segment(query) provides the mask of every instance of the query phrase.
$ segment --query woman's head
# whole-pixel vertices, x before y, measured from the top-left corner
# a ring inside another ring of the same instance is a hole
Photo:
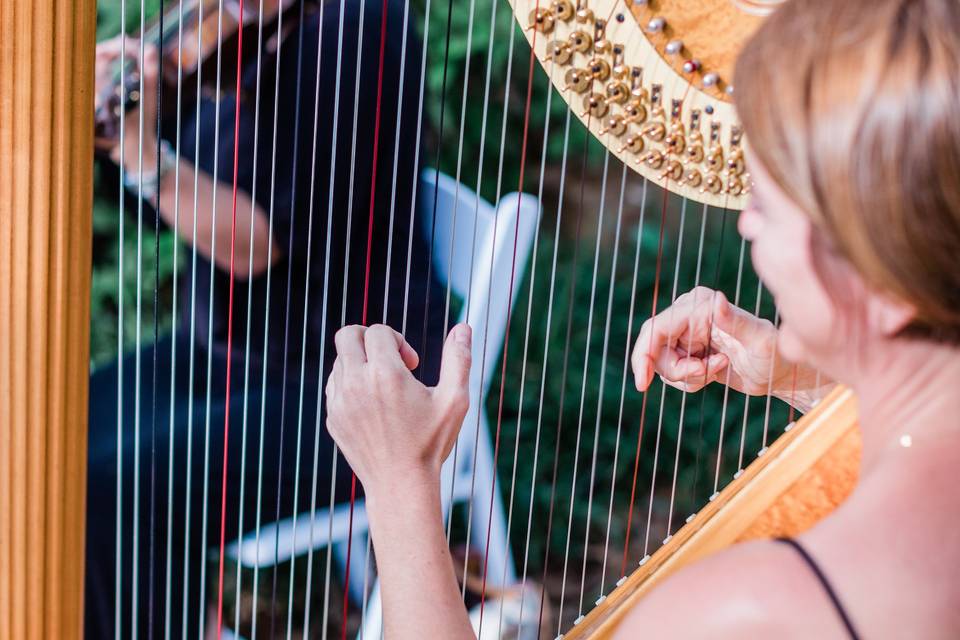
[[[769,17],[745,47],[735,70],[736,101],[750,147],[755,184],[755,204],[741,215],[741,228],[753,242],[756,267],[780,302],[787,355],[820,361],[827,348],[843,357],[837,343],[852,344],[850,332],[856,330],[860,341],[901,336],[960,343],[960,3],[955,0],[790,0]]]

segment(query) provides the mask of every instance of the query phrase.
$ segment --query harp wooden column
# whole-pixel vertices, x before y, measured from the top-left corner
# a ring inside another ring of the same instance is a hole
[[[82,637],[89,323],[93,134],[93,82],[96,0],[3,0],[0,4],[0,364],[0,639]]]

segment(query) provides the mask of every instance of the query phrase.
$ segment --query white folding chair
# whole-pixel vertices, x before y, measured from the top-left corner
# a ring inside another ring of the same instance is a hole
[[[433,269],[439,281],[465,302],[458,322],[467,321],[473,329],[472,364],[470,379],[470,406],[458,437],[455,462],[452,454],[443,465],[441,480],[443,514],[448,514],[454,503],[470,503],[470,542],[476,549],[488,549],[487,582],[494,587],[513,583],[516,577],[493,457],[493,438],[483,406],[498,365],[508,319],[528,261],[540,213],[538,199],[528,194],[511,193],[501,199],[496,208],[450,177],[431,169],[422,171],[418,196],[418,209],[422,232],[433,235]],[[331,509],[318,509],[311,522],[310,513],[298,514],[295,528],[292,517],[261,527],[259,543],[252,532],[229,546],[227,553],[246,567],[270,567],[332,542],[332,551],[343,569],[346,565],[349,505],[343,504]],[[355,603],[363,597],[367,578],[365,560],[368,526],[363,500],[358,500],[354,508],[353,539],[350,560],[350,594]],[[378,581],[374,579],[360,636],[377,640],[381,637],[382,623]],[[514,279],[513,295],[509,297],[511,273]]]

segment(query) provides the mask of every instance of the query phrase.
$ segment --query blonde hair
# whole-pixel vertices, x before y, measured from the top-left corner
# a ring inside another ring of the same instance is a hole
[[[789,0],[765,22],[745,46],[735,69],[736,103],[753,154],[780,188],[807,213],[836,252],[849,262],[868,284],[915,307],[917,317],[903,333],[960,343],[960,2],[956,0]]]

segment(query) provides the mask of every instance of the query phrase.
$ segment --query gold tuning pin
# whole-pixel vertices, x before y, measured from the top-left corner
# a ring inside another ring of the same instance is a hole
[[[576,30],[570,34],[568,41],[570,45],[576,52],[585,53],[592,47],[593,43],[592,37],[589,34],[582,30]]]
[[[603,96],[598,93],[593,93],[584,97],[583,104],[585,111],[581,117],[585,117],[588,113],[592,118],[603,118],[607,113],[609,108]]]
[[[720,142],[720,123],[712,122],[710,126],[710,147],[707,156],[706,162],[708,167],[712,173],[719,173],[723,167],[723,151]]]
[[[576,68],[572,68],[567,71],[565,75],[565,89],[572,89],[577,93],[583,93],[591,86],[593,78],[588,72]]]
[[[624,122],[624,117],[620,115],[613,115],[607,119],[603,128],[601,129],[600,134],[603,135],[609,132],[618,137],[624,135],[628,124]]]
[[[666,141],[668,153],[675,155],[679,155],[683,153],[686,143],[681,117],[682,113],[682,101],[675,99],[672,101],[671,114],[671,124],[669,134]],[[679,175],[677,177],[673,179],[679,179]]]
[[[564,22],[568,22],[574,18],[575,14],[575,9],[572,3],[568,0],[554,0],[551,5],[551,8],[555,17]]]
[[[678,160],[672,159],[667,162],[667,167],[660,177],[662,179],[666,178],[675,181],[679,181],[683,176],[683,166]]]
[[[644,122],[647,116],[647,112],[645,107],[637,101],[633,100],[624,107],[624,111],[626,115],[625,121],[628,123],[640,123]]]
[[[607,96],[605,101],[609,104],[613,103],[620,104],[625,103],[630,96],[630,92],[628,87],[625,83],[618,81],[613,81],[606,85],[606,90]]]
[[[553,31],[554,23],[554,18],[550,9],[535,9],[530,12],[528,20],[528,30],[535,30],[547,34]]]
[[[651,97],[652,110],[651,115],[653,121],[647,123],[642,130],[643,135],[649,139],[655,141],[662,141],[666,134],[665,116],[661,102],[662,94],[662,85],[656,84],[652,86]]]
[[[734,126],[731,130],[731,137],[730,141],[731,151],[730,155],[727,160],[727,172],[732,177],[740,176],[745,170],[745,165],[743,151],[740,145],[742,134],[742,128],[738,126]],[[738,189],[737,194],[740,194]]]
[[[638,134],[629,134],[624,140],[623,146],[618,149],[617,153],[620,154],[628,150],[630,153],[637,154],[643,150],[645,145],[642,137]]]
[[[553,61],[558,64],[565,65],[569,63],[573,56],[573,51],[569,42],[557,40],[554,40],[547,44],[546,54],[546,58]]]
[[[665,159],[662,153],[657,150],[650,150],[642,157],[642,161],[649,167],[655,169],[659,169],[663,164]]]
[[[719,175],[711,171],[707,176],[700,190],[701,193],[708,192],[714,194],[719,194],[722,188],[722,182]]]
[[[699,187],[702,181],[702,177],[700,173],[697,169],[689,168],[685,173],[683,179],[684,184],[694,188]]]
[[[603,82],[609,78],[610,74],[610,66],[608,62],[602,58],[596,56],[589,64],[589,69],[594,79]]]
[[[729,176],[726,187],[726,192],[731,195],[736,196],[740,195],[743,190],[743,186],[742,182],[738,177],[734,176]]]
[[[582,24],[591,24],[594,20],[594,14],[592,10],[586,7],[586,0],[577,0],[577,8],[575,16],[577,21]]]

